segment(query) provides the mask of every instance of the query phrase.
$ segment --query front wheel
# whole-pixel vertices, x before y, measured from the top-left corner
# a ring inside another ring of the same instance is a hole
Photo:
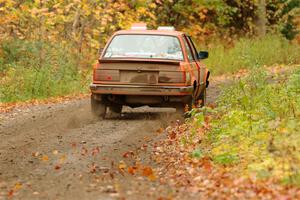
[[[188,101],[190,102],[184,103],[178,103],[176,106],[176,112],[182,114],[185,118],[189,117],[189,116],[188,112],[192,110],[192,109],[196,107],[195,100],[192,96],[190,100]]]
[[[200,93],[199,99],[201,102],[200,101],[200,106],[203,107],[206,105],[206,99],[207,95],[206,92],[206,88],[204,88],[204,89],[201,94]]]
[[[93,114],[94,115],[103,119],[105,118],[107,107],[102,101],[95,99],[94,98],[92,94],[91,99],[91,110]]]

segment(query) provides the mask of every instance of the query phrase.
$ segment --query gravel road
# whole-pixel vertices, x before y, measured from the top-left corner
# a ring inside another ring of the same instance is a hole
[[[111,116],[105,120],[98,120],[91,115],[89,99],[84,99],[65,102],[58,104],[32,106],[24,109],[16,109],[9,113],[0,113],[0,199],[112,199],[129,196],[133,199],[146,195],[144,192],[138,192],[138,188],[141,184],[119,175],[115,176],[112,169],[116,167],[125,152],[139,148],[158,137],[156,133],[158,129],[167,127],[171,122],[181,118],[171,109],[151,109],[147,107],[136,109],[125,108],[125,113],[120,117]],[[213,83],[208,91],[208,100],[212,103],[220,90]],[[150,192],[156,185],[149,183]]]

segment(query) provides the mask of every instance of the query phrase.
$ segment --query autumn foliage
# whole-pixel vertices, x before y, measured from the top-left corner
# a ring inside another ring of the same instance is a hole
[[[179,29],[187,32],[199,40],[202,40],[215,35],[228,37],[237,36],[241,34],[253,35],[255,32],[257,21],[260,17],[258,11],[260,3],[255,1],[212,1],[192,0],[184,1],[174,0],[170,1],[148,0],[150,1],[142,0],[128,1],[120,0],[116,1],[108,0],[103,1],[75,0],[64,1],[58,0],[48,0],[22,1],[6,0],[0,2],[0,6],[1,26],[0,30],[1,38],[5,38],[9,37],[22,39],[59,41],[65,43],[74,43],[80,51],[88,47],[94,49],[98,49],[114,31],[127,28],[134,22],[141,21],[146,22],[150,28],[154,28],[160,25],[172,25]],[[299,4],[298,0],[286,1],[266,1],[266,17],[267,19],[266,24],[270,31],[280,31],[284,33],[286,37],[291,38],[295,35],[297,28],[297,19]]]
[[[184,1],[176,0],[161,1],[157,0],[132,0],[128,1],[122,0],[115,1],[111,0],[70,0],[66,1],[58,0],[40,0],[28,1],[0,0],[0,82],[4,87],[0,89],[0,97],[2,102],[10,102],[67,95],[87,91],[91,67],[97,58],[98,50],[104,46],[109,36],[114,32],[121,29],[128,29],[135,22],[146,22],[148,27],[154,29],[161,25],[172,25],[178,30],[186,32],[194,38],[201,48],[207,48],[215,52],[221,48],[217,45],[223,44],[224,48],[234,47],[236,42],[241,36],[254,37],[262,30],[269,34],[275,33],[281,35],[290,40],[297,38],[297,32],[299,28],[299,1],[295,0],[289,1],[266,1],[265,5],[260,3],[265,1],[215,1],[193,0]],[[213,57],[208,65],[213,68],[224,63],[226,69],[237,62],[216,59],[216,64]],[[290,59],[283,58],[279,63],[290,63]],[[266,20],[261,28],[258,24],[262,18]],[[283,49],[288,48],[287,42],[282,42]],[[264,13],[259,12],[262,5],[266,8]],[[296,50],[292,48],[287,51],[287,55]],[[279,57],[282,52],[275,52],[275,57]],[[257,49],[250,49],[252,53]],[[241,64],[238,68],[245,68]],[[259,54],[265,54],[265,50]],[[253,65],[252,61],[247,65]],[[255,56],[252,60],[258,59]],[[274,54],[269,56],[274,58]]]
[[[143,145],[122,153],[119,161],[112,160],[110,166],[101,167],[98,161],[103,149],[97,146],[89,148],[81,143],[71,143],[70,147],[80,158],[77,164],[87,158],[91,159],[83,174],[101,181],[105,179],[114,180],[127,176],[150,182],[152,189],[154,184],[172,189],[168,197],[159,199],[185,198],[224,199],[299,199],[300,193],[300,95],[300,69],[294,71],[269,73],[264,70],[266,66],[282,65],[287,66],[300,64],[300,0],[221,0],[217,1],[207,0],[20,0],[0,0],[0,112],[9,112],[17,106],[24,107],[41,103],[45,104],[87,98],[92,66],[97,59],[100,50],[115,31],[130,28],[131,24],[137,22],[145,22],[150,30],[162,25],[170,25],[191,35],[197,43],[198,49],[208,49],[211,57],[205,61],[213,76],[217,74],[235,73],[241,69],[247,69],[248,73],[243,73],[234,78],[230,77],[226,81],[232,81],[230,86],[226,85],[216,103],[202,108],[195,108],[188,113],[189,118],[183,123],[176,121],[165,129],[160,129],[156,132],[161,138]],[[56,173],[63,171],[69,158],[62,152],[55,150],[50,153],[29,152],[33,161],[45,164],[52,163],[51,170]],[[25,185],[18,181],[5,193],[5,197],[13,198]],[[115,194],[117,190],[108,186],[107,190]],[[84,176],[80,173],[76,175],[81,180]],[[109,160],[106,156],[101,160]]]

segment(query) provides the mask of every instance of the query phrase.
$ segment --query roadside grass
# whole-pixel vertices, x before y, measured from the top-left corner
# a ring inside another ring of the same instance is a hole
[[[217,107],[213,109],[208,107],[199,109],[194,109],[191,113],[193,117],[190,119],[192,125],[190,137],[194,137],[194,132],[202,126],[209,127],[209,130],[203,136],[201,144],[196,146],[194,152],[200,149],[213,160],[216,164],[234,167],[244,174],[255,174],[260,178],[279,178],[283,183],[296,185],[300,187],[300,90],[300,69],[298,68],[292,73],[288,75],[279,75],[276,77],[270,78],[262,68],[254,67],[249,75],[237,81],[231,86],[224,87],[221,95],[217,101]]]
[[[241,69],[250,69],[254,66],[262,66],[287,65],[300,64],[300,58],[299,54],[300,50],[300,45],[292,42],[286,39],[279,35],[268,35],[262,38],[242,38],[236,41],[234,41],[232,45],[225,45],[220,41],[216,41],[209,45],[209,47],[204,47],[200,49],[208,49],[210,56],[205,62],[208,67],[211,71],[213,75],[216,75],[236,72]]]
[[[0,46],[0,102],[15,102],[36,99],[42,99],[57,96],[63,96],[88,91],[88,83],[91,76],[90,73],[91,70],[85,70],[78,67],[80,60],[77,55],[72,51],[72,47],[67,45],[50,43],[37,41],[25,41],[21,40],[11,41],[3,41]]]

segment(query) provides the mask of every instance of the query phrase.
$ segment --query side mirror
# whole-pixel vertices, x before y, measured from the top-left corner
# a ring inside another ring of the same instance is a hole
[[[205,59],[209,57],[209,52],[205,51],[200,51],[198,54],[198,59]]]

